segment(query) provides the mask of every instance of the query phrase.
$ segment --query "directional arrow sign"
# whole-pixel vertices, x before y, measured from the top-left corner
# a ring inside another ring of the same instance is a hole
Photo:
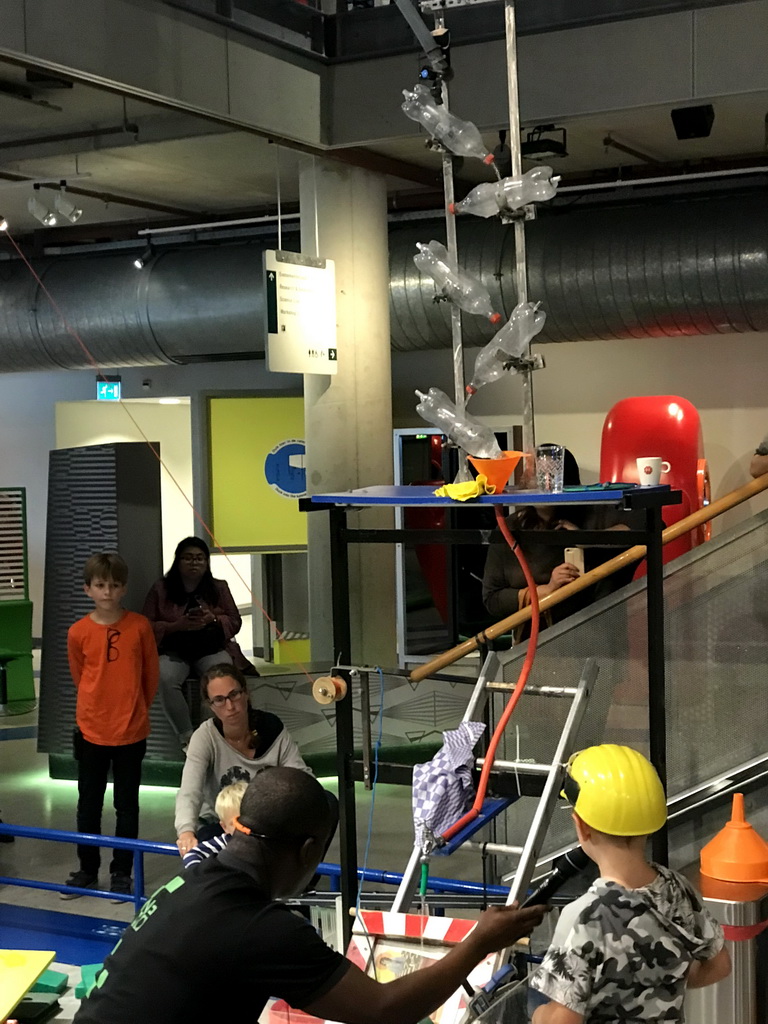
[[[267,250],[264,255],[267,326],[267,363],[269,371],[278,372],[335,374],[337,370],[335,278],[333,261],[283,251]]]

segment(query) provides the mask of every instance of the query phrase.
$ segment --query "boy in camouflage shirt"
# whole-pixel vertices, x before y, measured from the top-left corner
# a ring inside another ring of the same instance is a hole
[[[645,860],[646,837],[661,828],[666,819],[666,799],[655,768],[638,752],[628,747],[601,745],[576,754],[569,765],[564,794],[573,807],[578,842],[599,867],[600,876],[586,893],[563,910],[545,959],[530,981],[530,988],[548,1000],[534,1011],[531,1024],[617,1024],[625,1021],[684,1022],[683,1003],[686,987],[704,987],[730,974],[730,960],[719,924],[707,913],[688,881],[676,872]]]

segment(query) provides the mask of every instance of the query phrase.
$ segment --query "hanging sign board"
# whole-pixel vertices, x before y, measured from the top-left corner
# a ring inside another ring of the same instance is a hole
[[[267,250],[264,255],[267,326],[267,363],[269,371],[278,372],[335,374],[337,370],[335,276],[333,261],[285,251]]]

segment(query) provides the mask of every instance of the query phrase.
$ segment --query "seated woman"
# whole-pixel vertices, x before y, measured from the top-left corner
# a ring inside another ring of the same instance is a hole
[[[249,704],[245,677],[235,666],[225,663],[208,669],[201,678],[201,691],[214,716],[202,723],[190,739],[180,787],[176,799],[175,822],[179,852],[182,857],[201,842],[222,831],[214,809],[216,797],[222,788],[238,781],[248,782],[262,769],[269,766],[293,767],[311,773],[301,756],[297,746],[277,716],[271,713],[255,710]]]
[[[630,529],[633,515],[602,506],[571,506],[549,505],[520,507],[506,521],[510,530],[542,531],[553,530],[564,531],[562,544],[538,543],[530,536],[520,540],[520,545],[536,583],[539,599],[544,598],[580,576],[579,568],[564,560],[564,549],[575,546],[567,532],[579,529]],[[489,546],[483,578],[483,602],[487,610],[497,621],[513,614],[530,604],[530,595],[519,561],[500,533],[496,531]],[[612,576],[556,605],[542,615],[541,628],[561,620],[629,582],[636,566],[630,565]],[[622,547],[588,548],[584,548],[585,572],[621,553]],[[580,486],[579,467],[572,453],[566,449],[564,465],[564,486]],[[515,632],[516,643],[530,635],[530,623],[526,623]]]
[[[226,581],[213,578],[210,569],[210,552],[206,542],[197,537],[187,537],[177,545],[172,565],[166,575],[151,587],[144,604],[143,613],[152,624],[160,656],[160,673],[159,694],[163,710],[184,751],[194,730],[189,708],[182,691],[182,685],[192,671],[200,675],[214,665],[231,662],[247,674],[258,675],[257,671],[245,658],[233,638],[241,628],[241,618]]]

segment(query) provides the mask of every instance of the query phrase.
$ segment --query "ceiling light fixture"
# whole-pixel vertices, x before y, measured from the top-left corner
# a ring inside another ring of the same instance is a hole
[[[8,223],[6,218],[0,214],[0,232],[7,231],[8,227]]]
[[[148,261],[151,259],[154,254],[154,248],[149,244],[141,254],[133,259],[133,266],[138,270],[143,269]]]
[[[56,193],[54,204],[56,211],[72,224],[76,223],[82,215],[83,210],[75,205],[66,194],[66,181],[61,181],[60,186],[60,191]]]
[[[566,128],[557,128],[554,124],[538,125],[527,132],[525,141],[521,145],[521,154],[525,159],[536,160],[568,157],[566,142]],[[559,134],[560,138],[554,137]]]
[[[43,225],[47,227],[51,227],[57,225],[57,219],[56,214],[40,201],[36,194],[28,198],[27,208],[30,214]],[[33,187],[36,193],[39,191],[40,186],[36,183]]]

